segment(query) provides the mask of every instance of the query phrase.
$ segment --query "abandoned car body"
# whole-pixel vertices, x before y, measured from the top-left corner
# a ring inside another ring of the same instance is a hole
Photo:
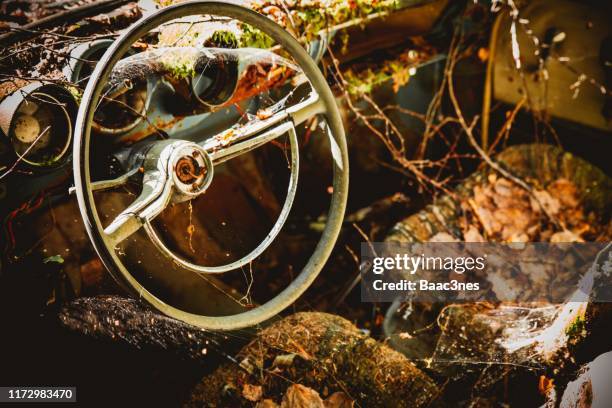
[[[480,405],[558,405],[584,396],[570,387],[581,367],[611,348],[601,335],[610,320],[609,310],[593,301],[594,293],[559,304],[498,297],[479,302],[427,302],[399,296],[391,304],[363,301],[365,252],[378,244],[451,243],[597,243],[596,267],[604,277],[609,269],[612,196],[609,165],[610,85],[608,6],[564,1],[553,6],[559,17],[551,19],[551,0],[474,2],[439,0],[281,0],[207,1],[117,0],[66,2],[12,0],[0,6],[0,211],[3,221],[0,293],[9,326],[19,333],[9,340],[14,349],[29,349],[49,331],[49,343],[34,351],[49,368],[59,364],[52,350],[78,349],[83,341],[92,341],[101,378],[115,373],[116,353],[126,352],[126,365],[139,367],[118,374],[112,383],[127,390],[128,378],[137,377],[135,388],[143,391],[160,378],[167,383],[178,366],[177,383],[130,402],[227,406],[297,406],[299,400],[322,406],[338,404],[377,406]],[[530,275],[520,268],[484,279],[479,270],[451,275],[446,283],[421,279],[423,291],[507,291],[524,295],[561,286],[574,293],[565,276]],[[83,363],[71,355],[61,377],[72,379]],[[411,285],[390,283],[380,278],[377,287],[407,292]],[[508,394],[503,382],[530,391]],[[48,378],[50,368],[41,371],[39,378]]]

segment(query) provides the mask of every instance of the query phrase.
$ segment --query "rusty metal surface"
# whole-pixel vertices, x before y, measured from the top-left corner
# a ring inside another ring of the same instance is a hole
[[[513,105],[526,98],[530,108],[544,115],[550,115],[591,127],[606,131],[612,131],[612,122],[604,111],[605,100],[610,98],[608,91],[602,90],[606,83],[604,56],[599,54],[604,53],[604,43],[609,40],[612,31],[607,16],[591,6],[569,1],[551,1],[542,0],[531,2],[522,12],[523,18],[529,20],[532,33],[528,35],[523,29],[517,29],[517,41],[514,47],[511,37],[511,18],[506,15],[500,15],[501,22],[494,61],[494,98]],[[539,44],[534,44],[533,37],[552,42],[547,47],[549,55],[542,55],[538,50]],[[513,55],[515,52],[519,52],[522,66],[518,71]],[[539,58],[544,59],[542,68]],[[541,69],[547,73],[543,77]],[[551,8],[555,9],[554,13],[550,12]]]

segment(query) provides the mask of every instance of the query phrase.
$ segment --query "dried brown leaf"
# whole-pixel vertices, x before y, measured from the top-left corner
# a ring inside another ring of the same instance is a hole
[[[580,201],[578,194],[578,190],[575,184],[568,180],[564,178],[560,178],[551,183],[547,188],[551,195],[560,201],[563,206],[570,208],[574,208],[578,206]]]
[[[565,231],[554,233],[550,238],[550,242],[555,243],[578,242],[584,242],[584,238],[583,240],[579,235],[572,231],[566,230]]]
[[[246,399],[253,402],[259,401],[262,397],[263,395],[263,391],[262,386],[245,383],[243,386],[242,392],[242,396]]]
[[[444,242],[459,242],[457,239],[448,233],[444,232],[439,232],[430,239],[429,242],[439,242],[437,243]]]
[[[324,401],[324,406],[327,408],[353,408],[355,404],[353,400],[344,392],[335,392],[329,397]]]
[[[256,404],[255,408],[278,408],[279,406],[273,400],[269,399],[265,399],[261,401],[260,401]]]
[[[273,367],[288,367],[292,365],[296,355],[295,353],[291,353],[289,354],[285,354],[276,356],[272,364]]]
[[[465,242],[487,242],[475,226],[471,225],[470,225],[468,229],[464,234],[464,238]]]
[[[287,390],[281,402],[281,408],[325,408],[323,401],[315,390],[300,384],[292,384]]]

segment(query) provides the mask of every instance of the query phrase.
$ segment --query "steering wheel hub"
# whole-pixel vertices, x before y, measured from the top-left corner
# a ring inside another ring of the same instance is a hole
[[[206,168],[201,168],[198,162],[191,156],[184,156],[180,158],[175,169],[176,174],[180,181],[186,184],[192,184],[202,179],[206,172]]]
[[[170,160],[170,170],[177,193],[185,198],[192,198],[204,192],[208,187],[212,181],[213,169],[213,164],[209,155],[203,148],[196,144],[188,143],[175,149]]]

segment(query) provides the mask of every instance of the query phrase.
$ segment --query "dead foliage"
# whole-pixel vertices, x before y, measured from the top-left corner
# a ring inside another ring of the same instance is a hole
[[[365,335],[348,321],[338,316],[315,312],[291,315],[265,329],[235,357],[241,364],[225,364],[203,380],[195,390],[188,405],[197,406],[204,402],[218,406],[248,406],[254,396],[259,397],[253,390],[262,389],[261,401],[273,400],[283,407],[315,407],[319,406],[338,407],[351,406],[351,401],[357,400],[364,406],[422,407],[428,405],[437,396],[437,389],[432,380],[420,371],[403,355]],[[268,402],[261,406],[273,406]]]

